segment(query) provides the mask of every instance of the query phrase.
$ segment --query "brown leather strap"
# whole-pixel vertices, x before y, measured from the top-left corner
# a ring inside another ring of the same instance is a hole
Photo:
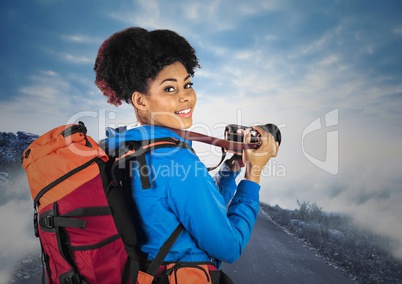
[[[214,146],[220,147],[230,151],[239,152],[246,149],[255,149],[259,147],[261,143],[241,143],[227,140],[214,137],[199,133],[187,130],[178,129],[172,128],[168,128],[183,138],[189,140],[210,144]]]

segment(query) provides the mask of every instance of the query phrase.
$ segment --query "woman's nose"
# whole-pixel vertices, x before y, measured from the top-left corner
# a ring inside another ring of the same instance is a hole
[[[186,90],[186,89],[181,92],[180,91],[179,100],[181,102],[191,101],[194,94],[194,91],[192,90]]]

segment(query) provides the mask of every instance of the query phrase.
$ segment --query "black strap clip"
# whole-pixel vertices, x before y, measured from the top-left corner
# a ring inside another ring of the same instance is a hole
[[[76,273],[73,271],[69,271],[61,275],[60,276],[60,283],[63,284],[75,284],[86,283],[85,281],[81,281],[80,276]]]
[[[38,221],[38,213],[35,207],[33,219],[34,229],[34,233],[36,238],[40,237],[39,236]]]

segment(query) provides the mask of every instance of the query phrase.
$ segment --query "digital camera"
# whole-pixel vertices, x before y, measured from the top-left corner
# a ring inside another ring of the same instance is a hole
[[[251,135],[251,143],[259,143],[260,141],[261,134],[253,128],[251,127],[243,126],[234,124],[230,124],[226,126],[224,134],[224,138],[227,140],[237,142],[244,142],[244,130],[249,130]],[[272,124],[266,124],[264,125],[258,125],[258,127],[260,127],[266,131],[272,134],[276,142],[280,145],[281,143],[281,133],[279,129],[276,125]]]

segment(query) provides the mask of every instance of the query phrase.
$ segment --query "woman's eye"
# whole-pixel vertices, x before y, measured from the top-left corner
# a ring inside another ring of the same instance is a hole
[[[189,89],[192,88],[193,84],[194,83],[189,82],[191,83],[187,83],[185,86],[185,89]]]
[[[174,92],[175,90],[175,88],[173,87],[166,87],[165,90],[167,92]]]

